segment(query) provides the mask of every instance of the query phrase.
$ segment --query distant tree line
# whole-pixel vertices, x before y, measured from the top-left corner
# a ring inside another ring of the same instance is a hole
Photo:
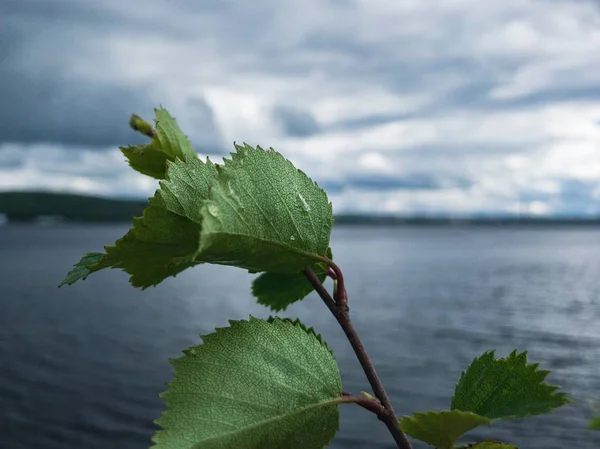
[[[27,222],[36,220],[39,216],[52,216],[71,221],[96,221],[115,222],[129,221],[135,216],[141,216],[143,210],[148,203],[144,201],[130,200],[118,200],[71,194],[43,192],[5,192],[0,194],[0,213],[5,215],[9,221]]]

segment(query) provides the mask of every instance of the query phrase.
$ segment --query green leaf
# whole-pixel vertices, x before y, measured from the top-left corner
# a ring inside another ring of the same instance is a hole
[[[90,273],[107,268],[119,268],[130,274],[130,281],[133,286],[144,289],[159,283],[169,276],[174,276],[187,268],[196,265],[195,257],[199,243],[200,230],[198,225],[185,218],[168,211],[162,198],[158,193],[149,201],[149,205],[144,211],[142,217],[134,219],[134,226],[127,234],[116,242],[114,246],[106,247],[106,254],[102,260],[95,264],[86,266]]]
[[[218,168],[219,174],[216,183],[212,186],[209,200],[202,207],[202,223],[201,251],[205,260],[212,263],[238,266],[256,272],[294,273],[321,260],[328,248],[333,219],[331,206],[324,191],[301,171],[273,149],[268,150],[236,145],[237,152],[232,154],[232,159],[224,159],[224,166]]]
[[[131,275],[130,280],[133,286],[144,288],[156,285],[168,277],[174,276],[182,271],[199,263],[196,259],[197,251],[199,246],[200,226],[185,218],[169,211],[163,199],[158,192],[149,202],[149,206],[145,209],[141,218],[135,218],[133,228],[113,246],[105,248],[107,254],[103,261],[103,265],[91,267],[94,271],[109,267],[122,269]]]
[[[455,449],[519,449],[518,447],[510,444],[492,440],[484,440],[484,441],[458,447]]]
[[[527,364],[527,351],[518,355],[516,349],[506,358],[494,358],[494,351],[487,351],[481,356],[475,359],[461,377],[456,387],[451,402],[451,409],[473,412],[492,420],[521,418],[550,412],[559,407],[573,402],[565,393],[555,393],[559,387],[547,384],[544,380],[550,372],[546,370],[538,370],[539,363]]]
[[[134,114],[130,120],[130,125],[135,129],[146,134],[153,133],[152,142],[144,145],[119,147],[127,158],[131,167],[141,173],[159,179],[164,179],[166,175],[166,167],[167,161],[173,161],[177,159],[196,158],[198,157],[187,137],[183,133],[172,116],[164,108],[156,108],[155,113],[155,119],[156,131],[152,130],[146,122]]]
[[[590,430],[600,430],[600,416],[596,416],[592,418],[588,424],[587,429]]]
[[[594,413],[594,415],[590,420],[586,428],[589,430],[600,430],[600,414],[597,413],[600,412],[600,403],[596,402],[594,399],[589,400],[589,401]]]
[[[185,350],[184,356],[171,362],[175,369],[174,378],[161,396],[168,408],[156,422],[161,428],[153,438],[155,449],[253,449],[257,448],[318,449],[325,447],[333,438],[339,427],[339,412],[336,404],[343,402],[340,374],[334,357],[323,343],[304,327],[289,320],[274,319],[266,321],[250,317],[250,321],[230,321],[230,327],[217,329],[215,333],[203,336],[204,344]]]
[[[93,266],[101,262],[105,255],[104,253],[91,252],[89,253],[85,253],[81,260],[75,264],[73,269],[69,272],[65,278],[58,287],[60,287],[66,284],[71,285],[78,280],[85,280],[90,273],[90,269],[87,267]]]
[[[425,413],[417,412],[411,417],[405,416],[399,421],[398,426],[401,430],[414,438],[441,449],[452,449],[457,441],[462,435],[476,427],[483,424],[490,425],[490,421],[486,418],[473,413],[456,410],[448,410],[439,412],[431,411]]]
[[[257,298],[257,302],[268,307],[274,311],[280,311],[285,310],[288,306],[297,301],[301,300],[311,293],[314,289],[312,285],[306,278],[302,272],[290,273],[274,273],[271,272],[262,274],[255,279],[252,284],[252,294]],[[329,268],[325,263],[316,263],[311,266],[320,282],[323,283]],[[332,260],[331,250],[329,247],[327,257]]]
[[[96,254],[92,260],[86,255],[62,283],[72,283],[96,271],[109,267],[122,269],[131,275],[130,281],[134,286],[144,288],[158,284],[166,278],[201,263],[214,263],[238,266],[249,270],[291,274],[289,278],[267,277],[268,283],[279,282],[276,287],[265,290],[264,279],[260,281],[258,291],[275,310],[280,309],[310,293],[308,281],[300,282],[298,272],[306,266],[313,266],[318,271],[324,270],[316,265],[327,252],[332,222],[331,208],[324,191],[276,152],[237,146],[238,152],[220,169],[207,158],[206,164],[196,157],[183,159],[165,160],[166,176],[140,218],[134,218],[133,228],[113,246],[105,248],[106,255]],[[173,130],[166,132],[158,119],[156,139],[174,139],[174,142],[161,143],[163,148],[177,148],[177,135]],[[292,241],[280,241],[281,235],[290,235],[289,228],[299,231]],[[157,113],[160,119],[162,113],[160,109]]]
[[[161,187],[149,201],[149,205],[144,211],[142,217],[133,219],[133,228],[113,246],[105,248],[106,253],[101,259],[97,253],[95,259],[83,258],[63,282],[72,283],[88,274],[109,267],[122,269],[131,275],[130,282],[136,287],[146,288],[158,284],[168,277],[173,276],[188,268],[203,262],[198,253],[200,242],[200,229],[198,209],[202,199],[207,197],[211,181],[216,175],[216,168],[209,159],[205,164],[197,158],[168,162],[167,180],[161,182]],[[83,276],[72,275],[73,272],[83,273]]]

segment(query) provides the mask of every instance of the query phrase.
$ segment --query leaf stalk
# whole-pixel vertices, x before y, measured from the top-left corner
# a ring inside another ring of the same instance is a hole
[[[356,403],[356,404],[377,415],[378,416],[385,414],[385,410],[383,406],[379,403],[372,399],[370,399],[364,396],[357,395],[353,395],[345,392],[341,394],[345,398],[344,402]]]

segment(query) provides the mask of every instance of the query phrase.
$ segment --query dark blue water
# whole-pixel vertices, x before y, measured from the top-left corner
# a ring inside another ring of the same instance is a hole
[[[399,414],[447,408],[457,378],[473,358],[494,347],[500,357],[514,349],[529,350],[530,359],[553,371],[547,381],[562,386],[578,403],[545,416],[497,424],[472,432],[466,442],[488,437],[510,442],[524,448],[598,448],[600,433],[585,430],[591,411],[589,399],[600,399],[600,229],[408,228],[335,228],[332,249],[346,276],[354,321]],[[56,288],[73,263],[87,250],[98,250],[122,235],[127,228],[110,226],[47,228],[28,226],[0,226],[0,449],[111,448],[147,448],[163,403],[157,397],[173,372],[167,358],[179,356],[182,348],[200,343],[197,335],[227,325],[227,320],[269,316],[269,310],[255,304],[248,290],[253,276],[239,269],[215,266],[197,267],[144,292],[132,288],[121,271],[100,272],[71,287]],[[325,336],[340,363],[345,392],[371,391],[340,329],[315,295],[285,311],[284,316],[299,317]],[[373,415],[355,405],[342,406],[342,424],[333,448],[394,448],[385,428]]]

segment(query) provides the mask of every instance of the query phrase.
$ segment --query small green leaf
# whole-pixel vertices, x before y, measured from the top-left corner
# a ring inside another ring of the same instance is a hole
[[[592,418],[588,424],[587,429],[590,430],[600,430],[600,416],[596,416]]]
[[[230,321],[230,327],[217,329],[215,333],[202,337],[205,343],[184,351],[184,356],[171,362],[175,369],[174,378],[161,396],[168,408],[156,422],[161,428],[153,438],[155,449],[257,449],[281,448],[292,449],[321,449],[331,441],[339,427],[339,412],[336,405],[343,401],[341,381],[337,364],[332,354],[316,336],[298,323],[276,318],[266,321],[251,317],[249,321]]]
[[[268,307],[273,311],[283,311],[290,305],[295,302],[301,300],[313,291],[313,288],[302,272],[294,273],[274,273],[270,272],[262,274],[253,281],[252,286],[252,294],[257,298],[257,302]],[[323,264],[315,264],[311,267],[321,282],[323,282],[325,278],[326,269],[323,268]]]
[[[550,412],[559,407],[573,402],[565,393],[557,393],[558,386],[549,385],[544,380],[550,372],[546,370],[538,370],[539,363],[527,364],[527,351],[518,355],[516,349],[506,358],[494,358],[494,351],[487,351],[481,356],[475,359],[461,377],[456,387],[451,403],[451,409],[473,412],[492,420],[521,418]]]
[[[486,418],[473,413],[456,410],[449,410],[440,412],[430,411],[425,413],[417,412],[411,417],[405,416],[399,421],[398,426],[400,429],[412,437],[431,445],[439,449],[452,449],[457,441],[462,435],[476,427],[483,424],[490,426],[490,421]]]
[[[100,263],[105,256],[105,253],[90,252],[92,253],[85,253],[81,260],[75,264],[73,269],[69,272],[65,278],[58,287],[60,287],[66,284],[71,285],[78,280],[85,280],[90,273],[89,267]]]
[[[154,130],[151,125],[136,114],[132,114],[129,123],[131,128],[149,137],[154,137]]]
[[[510,444],[492,440],[484,440],[484,441],[458,447],[455,449],[519,449],[518,447]]]
[[[382,402],[379,399],[367,392],[363,391],[360,393],[365,397],[379,403]]]
[[[255,279],[252,284],[252,294],[257,298],[257,302],[268,307],[274,311],[280,311],[285,310],[288,306],[297,301],[301,300],[311,293],[314,289],[312,285],[306,278],[302,272],[290,273],[274,273],[271,272],[262,274]],[[322,284],[324,281],[329,267],[323,263],[317,263],[310,266]],[[331,251],[329,247],[327,257],[332,260]]]
[[[202,224],[201,251],[205,260],[212,263],[238,266],[256,272],[295,273],[319,261],[326,255],[333,221],[331,205],[328,201],[326,193],[314,182],[273,149],[268,150],[236,145],[237,152],[232,154],[232,159],[224,159],[224,165],[218,168],[217,182],[212,186],[209,200],[202,207]]]
[[[166,175],[166,167],[167,161],[172,161],[176,159],[197,158],[198,156],[187,138],[180,129],[173,117],[164,108],[156,108],[155,113],[155,132],[148,124],[135,114],[130,118],[130,125],[135,129],[146,134],[152,133],[152,142],[144,145],[119,147],[127,158],[131,167],[141,173],[159,179],[164,179]]]

